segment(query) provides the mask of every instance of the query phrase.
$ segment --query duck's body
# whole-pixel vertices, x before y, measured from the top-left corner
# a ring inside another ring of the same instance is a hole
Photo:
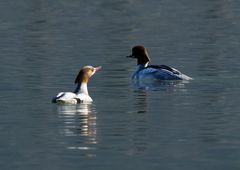
[[[150,78],[156,80],[191,80],[191,78],[186,75],[181,73],[181,72],[174,68],[168,67],[170,66],[162,65],[150,65],[146,67],[145,67],[141,65],[137,65],[137,67],[135,71],[132,76],[132,79],[135,80],[146,78]]]
[[[95,68],[91,66],[84,66],[80,71],[77,77],[76,76],[75,84],[77,84],[77,86],[74,92],[61,92],[56,95],[52,100],[53,103],[66,104],[72,104],[83,103],[88,103],[93,101],[91,97],[89,96],[88,91],[87,84],[91,76],[95,74],[97,71],[101,69],[101,67],[97,67]]]
[[[136,46],[132,48],[132,53],[130,56],[126,56],[128,57],[137,59],[137,67],[135,71],[132,76],[132,79],[135,80],[147,78],[159,80],[191,80],[192,78],[182,73],[176,69],[165,65],[148,65],[150,61],[150,57],[148,55],[146,48],[142,46]]]
[[[67,104],[74,104],[86,102],[91,102],[93,101],[91,97],[89,96],[88,92],[87,85],[86,83],[82,83],[80,87],[81,90],[80,91],[76,91],[76,90],[74,92],[61,92],[56,95],[57,96],[53,98],[53,103],[64,104],[64,103]],[[77,89],[79,87],[75,88]]]

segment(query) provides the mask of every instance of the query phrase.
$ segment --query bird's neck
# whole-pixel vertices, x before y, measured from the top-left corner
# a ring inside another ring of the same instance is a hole
[[[146,54],[147,55],[141,55],[137,57],[137,65],[141,65],[140,64],[145,66],[146,67],[150,61],[150,57]]]
[[[82,93],[88,95],[88,92],[87,83],[83,82],[82,83],[78,83],[78,84],[74,92],[75,93]]]
[[[148,66],[149,62],[145,62],[147,63],[143,63],[139,64],[138,62],[137,67],[138,68],[144,68]]]

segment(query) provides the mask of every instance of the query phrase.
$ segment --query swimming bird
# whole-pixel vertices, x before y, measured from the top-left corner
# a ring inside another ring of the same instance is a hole
[[[137,80],[145,78],[147,78],[159,80],[191,80],[192,78],[182,73],[176,69],[168,66],[166,65],[147,65],[149,64],[151,60],[145,47],[141,45],[137,45],[132,48],[132,54],[126,57],[130,58],[134,58],[137,59],[137,67],[135,71],[132,76],[133,81],[134,80]]]
[[[87,84],[88,84],[90,78],[103,67],[99,66],[97,67],[89,66],[84,66],[79,72],[75,80],[75,84],[77,84],[77,86],[74,92],[61,92],[56,95],[52,100],[53,103],[66,104],[75,104],[79,103],[86,102],[88,103],[93,101],[91,97],[89,96]]]

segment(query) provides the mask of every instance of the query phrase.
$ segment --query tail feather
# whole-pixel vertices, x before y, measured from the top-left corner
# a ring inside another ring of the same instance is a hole
[[[55,97],[53,97],[52,102],[52,103],[56,103],[58,99],[64,96],[65,94],[62,92],[60,93]]]

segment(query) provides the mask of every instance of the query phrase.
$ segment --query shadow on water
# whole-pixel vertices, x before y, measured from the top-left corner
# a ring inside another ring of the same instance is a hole
[[[96,114],[97,114],[95,107],[93,104],[81,104],[77,105],[58,105],[58,116],[61,123],[60,127],[59,128],[60,133],[64,136],[64,139],[63,144],[67,146],[65,147],[70,150],[91,150],[95,149],[95,145],[97,144],[97,135],[96,122],[97,118]]]

